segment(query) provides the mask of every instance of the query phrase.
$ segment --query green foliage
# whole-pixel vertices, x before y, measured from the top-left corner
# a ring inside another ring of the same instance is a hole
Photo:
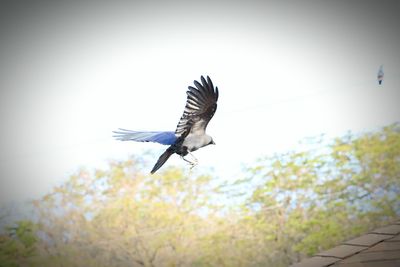
[[[314,149],[275,155],[261,159],[240,178],[231,183],[217,184],[211,175],[187,172],[176,168],[169,168],[153,176],[142,173],[143,161],[133,157],[127,161],[110,163],[109,168],[92,172],[82,169],[60,186],[56,187],[41,199],[33,202],[38,217],[38,222],[21,221],[10,227],[0,237],[0,266],[179,266],[266,266],[283,267],[392,220],[400,215],[400,124],[395,124],[378,131],[355,136],[350,134],[332,141],[327,145],[321,140],[314,141]]]
[[[254,191],[247,204],[252,215],[256,217],[261,221],[269,221],[266,232],[273,228],[277,234],[277,242],[283,240],[281,249],[285,251],[289,262],[294,259],[306,256],[331,247],[343,241],[393,219],[400,214],[400,126],[396,124],[385,128],[381,131],[357,136],[350,135],[337,139],[326,148],[312,151],[293,152],[282,155],[266,158],[250,171],[252,178],[260,183]]]
[[[93,175],[83,170],[79,174],[74,176],[64,185],[59,187],[36,203],[41,219],[42,230],[46,237],[45,245],[57,244],[57,253],[45,253],[42,258],[46,258],[41,264],[45,264],[50,258],[53,265],[75,257],[86,266],[149,266],[177,266],[203,263],[202,256],[196,249],[210,236],[214,235],[214,230],[208,229],[208,219],[214,217],[212,223],[222,222],[217,216],[218,206],[210,201],[216,191],[210,184],[211,177],[207,175],[188,176],[182,170],[173,168],[166,169],[163,173],[151,176],[143,174],[137,170],[139,163],[133,158],[125,162],[113,162],[108,170],[97,171]]]
[[[0,236],[0,267],[7,267],[22,266],[27,264],[27,263],[32,257],[36,251],[35,245],[37,241],[36,233],[35,232],[36,226],[32,222],[28,221],[18,221],[15,226],[11,227],[7,227],[6,232]]]

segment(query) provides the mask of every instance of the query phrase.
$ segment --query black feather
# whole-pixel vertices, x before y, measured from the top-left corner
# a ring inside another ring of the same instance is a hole
[[[200,91],[204,91],[204,89],[202,85],[197,81],[195,79],[194,83],[198,90]]]
[[[181,136],[183,132],[187,130],[199,133],[200,132],[204,132],[209,122],[213,116],[217,108],[218,90],[219,89],[215,88],[209,76],[206,76],[207,80],[204,76],[200,76],[200,81],[194,81],[194,86],[188,86],[187,97],[187,101],[184,110],[183,114],[177,126],[175,133],[177,136]]]
[[[207,81],[210,88],[213,89],[214,87],[212,82],[209,76],[207,76]]]
[[[157,170],[163,166],[163,165],[169,158],[173,153],[175,153],[173,148],[171,147],[169,147],[159,158],[158,160],[151,171],[151,174],[154,174]]]

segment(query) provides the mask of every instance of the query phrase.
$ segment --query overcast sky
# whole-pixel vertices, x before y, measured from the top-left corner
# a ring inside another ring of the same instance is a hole
[[[399,6],[396,2],[374,1],[322,1],[305,4],[295,0],[290,4],[279,1],[206,2],[142,1],[98,3],[61,3],[28,1],[24,5],[1,5],[0,42],[0,112],[1,128],[0,151],[0,202],[5,203],[39,197],[64,180],[81,166],[90,168],[104,167],[110,159],[125,159],[131,154],[140,153],[147,149],[154,151],[153,164],[166,147],[157,144],[117,142],[112,139],[111,132],[119,127],[135,130],[174,130],[184,108],[187,87],[202,75],[209,75],[220,92],[218,109],[207,130],[217,144],[195,152],[199,162],[198,168],[214,168],[216,176],[228,179],[240,173],[241,165],[264,155],[293,149],[301,138],[323,134],[333,137],[349,131],[363,131],[400,121],[399,88],[400,73]],[[382,63],[386,78],[381,86],[377,85],[376,74]],[[187,166],[176,155],[166,165]]]

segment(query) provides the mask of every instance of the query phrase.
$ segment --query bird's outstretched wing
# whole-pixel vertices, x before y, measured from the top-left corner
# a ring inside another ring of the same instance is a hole
[[[134,131],[123,129],[119,129],[118,131],[114,131],[112,132],[116,135],[112,136],[114,137],[118,140],[123,141],[127,141],[150,142],[154,142],[159,143],[165,145],[171,145],[175,143],[177,139],[177,137],[174,132],[170,131],[164,131],[166,132],[158,131],[144,132],[138,131]]]
[[[218,88],[213,86],[211,79],[207,75],[207,80],[201,75],[201,83],[194,81],[195,87],[189,86],[187,93],[187,100],[185,108],[182,116],[177,126],[175,133],[178,137],[188,132],[198,134],[204,134],[206,128],[209,122],[213,116],[217,108],[218,92]]]

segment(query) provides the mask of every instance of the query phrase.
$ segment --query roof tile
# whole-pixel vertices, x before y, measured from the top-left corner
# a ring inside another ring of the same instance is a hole
[[[337,263],[336,262],[333,266],[332,264],[332,267],[337,267],[335,266],[340,267],[365,267],[365,265],[364,264],[359,262],[351,263],[343,263],[342,261]]]
[[[370,261],[375,261],[396,260],[400,260],[400,251],[396,250],[397,251],[382,251],[372,252],[360,253],[358,254],[343,260],[343,263],[352,263],[359,262],[364,263]]]
[[[390,235],[374,234],[373,234],[368,234],[363,236],[344,242],[343,244],[351,245],[368,246],[368,247],[373,245],[379,242],[390,238],[394,236]]]
[[[367,247],[350,245],[340,245],[338,246],[333,248],[329,250],[315,254],[318,256],[330,256],[340,258],[342,259],[349,256],[359,252],[367,249]]]
[[[386,241],[379,243],[365,251],[366,252],[386,251],[399,250],[399,254],[400,252],[400,242],[391,242]]]
[[[386,242],[396,242],[400,241],[400,235],[398,235],[394,237],[387,240],[384,241]]]
[[[399,267],[400,265],[400,261],[398,260],[389,260],[387,261],[377,261],[365,262],[361,263],[361,262],[350,263],[346,263],[340,262],[337,264],[331,265],[331,267]]]
[[[383,227],[376,229],[370,233],[383,234],[390,234],[394,235],[400,233],[400,225],[398,224],[396,225],[391,225],[384,227]]]
[[[290,266],[291,267],[323,267],[328,266],[340,260],[340,259],[332,257],[323,257],[315,256],[304,260],[299,263],[296,263]]]
[[[315,256],[304,260],[291,266],[292,267],[365,267],[400,267],[400,221],[394,222],[394,224],[376,229],[368,234],[362,236],[345,242],[338,246],[329,250],[319,253]]]

